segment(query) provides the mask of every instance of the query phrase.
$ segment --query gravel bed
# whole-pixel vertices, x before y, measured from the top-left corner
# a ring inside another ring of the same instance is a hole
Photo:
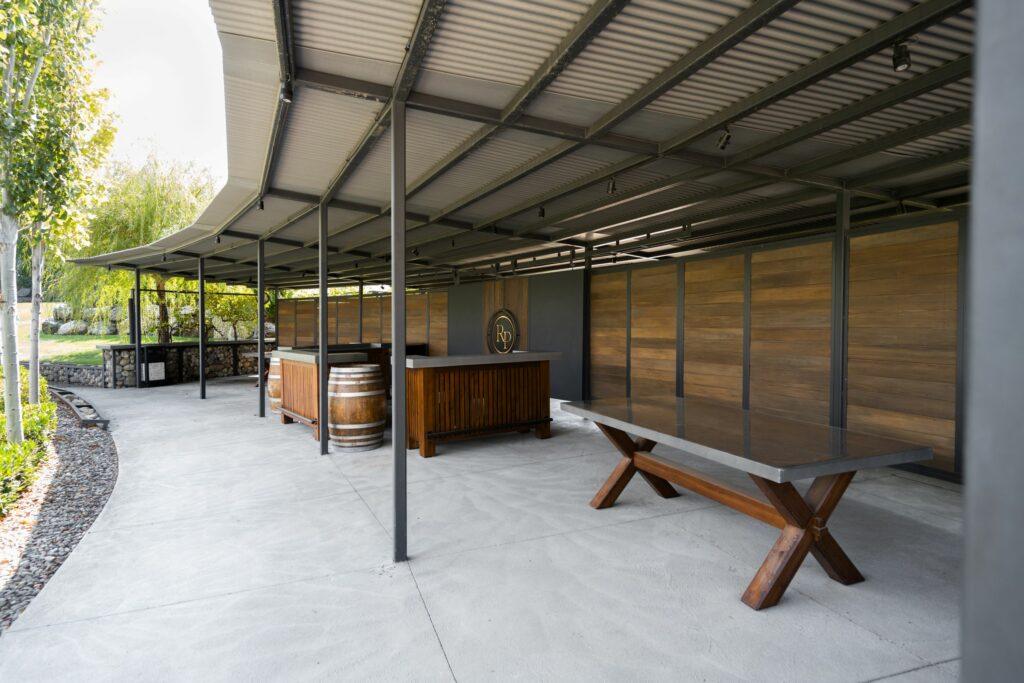
[[[117,450],[109,432],[95,427],[82,428],[69,408],[58,402],[58,425],[50,455],[40,467],[37,480],[24,494],[10,514],[0,522],[0,634],[8,628],[61,565],[95,520],[113,489],[117,475]]]

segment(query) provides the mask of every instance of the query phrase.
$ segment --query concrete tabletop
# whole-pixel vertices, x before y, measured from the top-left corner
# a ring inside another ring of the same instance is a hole
[[[272,351],[272,357],[313,364],[318,363],[318,352],[310,350],[280,350]],[[359,352],[337,352],[328,354],[328,363],[362,362],[367,360],[367,354]]]
[[[780,483],[820,476],[926,460],[933,458],[931,448],[888,438],[754,412],[712,401],[665,396],[661,397],[617,398],[563,403],[562,410],[658,443]],[[673,460],[673,455],[659,452],[658,458]]]
[[[473,354],[438,356],[407,356],[406,361],[406,368],[454,367],[461,366],[506,364],[558,360],[561,356],[561,352],[534,352],[526,351],[507,354]]]

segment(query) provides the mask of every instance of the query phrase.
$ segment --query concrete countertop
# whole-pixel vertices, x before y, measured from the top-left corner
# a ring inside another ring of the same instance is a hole
[[[561,356],[561,352],[524,351],[507,354],[474,354],[439,356],[409,356],[406,360],[406,367],[411,369],[437,367],[450,367],[480,365],[513,364],[519,363],[558,360]]]
[[[318,353],[315,351],[293,350],[277,350],[272,352],[272,357],[313,364],[318,363]],[[359,352],[337,352],[328,354],[328,363],[362,362],[367,360],[367,354]]]

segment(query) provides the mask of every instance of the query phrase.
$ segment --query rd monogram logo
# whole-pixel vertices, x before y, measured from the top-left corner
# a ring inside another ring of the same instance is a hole
[[[519,329],[518,322],[514,314],[507,309],[501,309],[492,315],[488,325],[487,332],[488,348],[491,353],[506,354],[513,352],[519,338]]]

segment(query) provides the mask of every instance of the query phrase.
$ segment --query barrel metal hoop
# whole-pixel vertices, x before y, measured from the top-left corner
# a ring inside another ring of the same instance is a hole
[[[329,396],[335,398],[352,398],[370,396],[385,395],[385,390],[376,390],[378,391],[360,392],[329,392]]]
[[[358,424],[329,423],[329,426],[334,429],[342,429],[346,430],[377,427],[385,425],[386,421],[382,420],[377,422]]]

